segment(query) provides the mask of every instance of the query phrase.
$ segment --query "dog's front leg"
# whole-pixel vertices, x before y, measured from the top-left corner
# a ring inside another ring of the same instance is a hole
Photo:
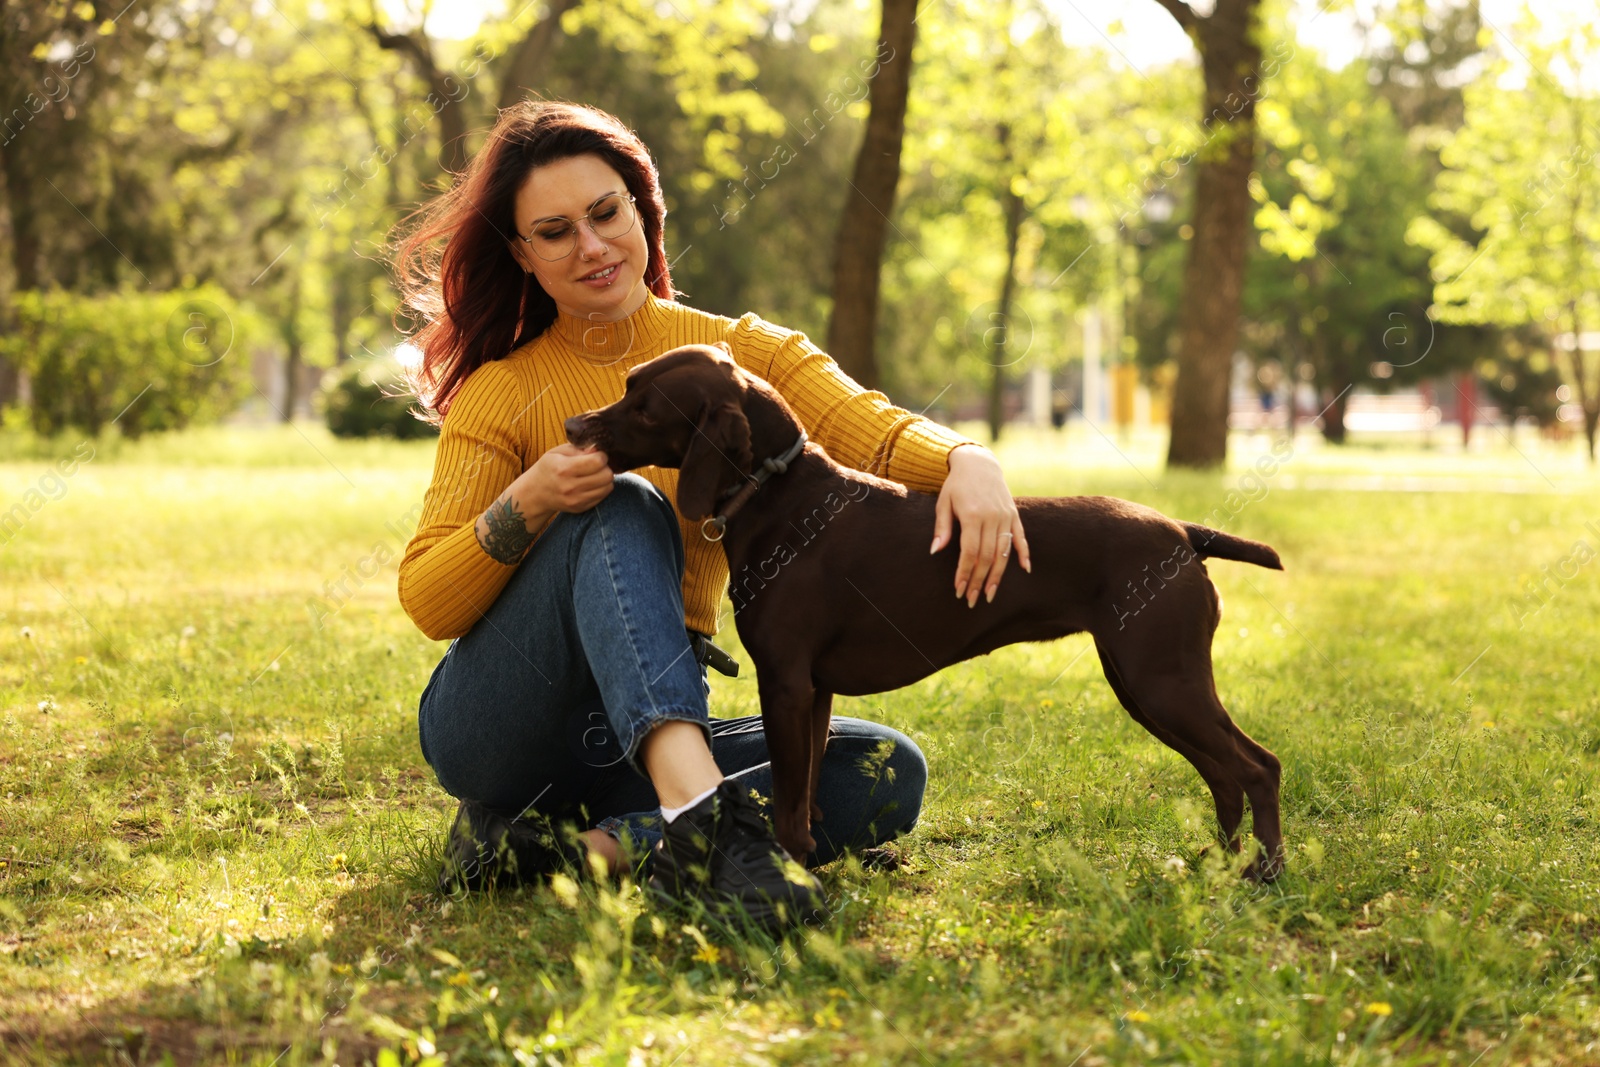
[[[763,723],[771,764],[773,784],[774,826],[778,841],[795,859],[803,862],[816,847],[810,831],[812,767],[814,760],[820,762],[820,752],[813,753],[813,716],[815,695],[807,675],[790,671],[779,677],[758,670]]]
[[[833,693],[817,690],[814,694],[811,723],[812,737],[809,781],[808,786],[808,817],[813,824],[823,821],[823,815],[817,800],[819,794],[821,769],[831,723],[831,708]]]

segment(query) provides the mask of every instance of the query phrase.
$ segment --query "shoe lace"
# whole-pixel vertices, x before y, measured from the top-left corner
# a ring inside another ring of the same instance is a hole
[[[730,791],[726,798],[726,815],[731,821],[733,827],[742,832],[728,835],[725,839],[727,845],[732,847],[729,857],[743,860],[760,859],[764,856],[777,854],[781,848],[777,843],[768,822],[752,799],[742,791]]]

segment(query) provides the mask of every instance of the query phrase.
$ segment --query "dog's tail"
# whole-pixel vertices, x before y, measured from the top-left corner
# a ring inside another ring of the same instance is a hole
[[[1201,559],[1215,558],[1246,562],[1270,569],[1283,570],[1283,565],[1276,551],[1266,544],[1238,537],[1197,524],[1181,523],[1192,548]]]

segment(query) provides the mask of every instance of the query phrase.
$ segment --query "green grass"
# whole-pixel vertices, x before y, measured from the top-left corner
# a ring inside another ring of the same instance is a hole
[[[1239,723],[1282,758],[1289,872],[1271,888],[1240,883],[1213,849],[1209,798],[1191,767],[1137,728],[1114,702],[1083,637],[1004,650],[890,695],[839,701],[838,712],[879,718],[915,736],[932,764],[926,811],[893,873],[841,863],[824,874],[839,911],[829,924],[776,945],[663,919],[637,895],[566,885],[446,902],[430,891],[451,803],[423,764],[415,741],[415,700],[445,645],[423,639],[395,603],[393,560],[318,627],[308,603],[365,558],[404,547],[385,526],[415,506],[431,473],[431,444],[345,444],[308,425],[263,431],[213,430],[102,447],[0,552],[0,1058],[16,1062],[453,1063],[1247,1063],[1251,1064],[1596,1062],[1600,704],[1600,559],[1581,565],[1526,619],[1523,582],[1600,538],[1600,483],[1570,446],[1490,440],[1484,452],[1320,448],[1307,438],[1262,487],[1228,501],[1240,474],[1267,443],[1239,438],[1231,477],[1162,476],[1159,441],[1018,435],[1002,453],[1019,492],[1110,492],[1274,543],[1289,567],[1282,575],[1221,561],[1209,568],[1226,602],[1215,650],[1220,693]],[[0,512],[17,502],[76,441],[0,441]],[[716,715],[754,713],[756,685],[714,678]]]

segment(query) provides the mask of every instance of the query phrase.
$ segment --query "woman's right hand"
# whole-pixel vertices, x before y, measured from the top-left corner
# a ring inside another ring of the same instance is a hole
[[[509,565],[518,563],[551,517],[558,512],[581,512],[590,509],[611,492],[614,480],[603,452],[563,443],[547,451],[497,498],[476,521],[477,540],[490,557]]]
[[[613,475],[608,466],[606,454],[591,448],[580,448],[569,443],[562,443],[548,450],[507,489],[516,499],[524,515],[546,517],[555,512],[579,513],[592,508],[612,491]]]

